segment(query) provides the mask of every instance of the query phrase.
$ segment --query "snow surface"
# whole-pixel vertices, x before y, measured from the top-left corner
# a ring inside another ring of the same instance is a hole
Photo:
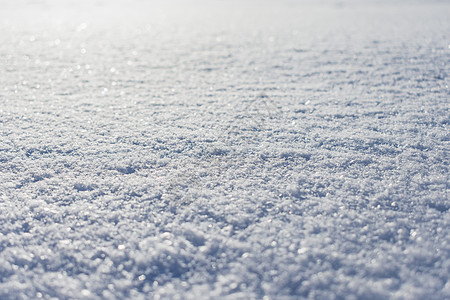
[[[190,1],[23,1],[1,1],[0,28],[0,299],[218,299],[450,299],[449,125],[450,7],[449,1]]]

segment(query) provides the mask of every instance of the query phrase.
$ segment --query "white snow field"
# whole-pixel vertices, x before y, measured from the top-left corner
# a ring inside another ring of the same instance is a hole
[[[446,1],[168,1],[109,1],[5,0],[0,2],[0,299],[446,299],[450,299],[449,123],[450,69],[450,2]]]

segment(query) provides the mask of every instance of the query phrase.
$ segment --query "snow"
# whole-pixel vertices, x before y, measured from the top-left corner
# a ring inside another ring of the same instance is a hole
[[[450,299],[449,129],[450,4],[444,1],[240,1],[109,1],[22,1],[3,3],[0,12],[0,299],[213,299]]]

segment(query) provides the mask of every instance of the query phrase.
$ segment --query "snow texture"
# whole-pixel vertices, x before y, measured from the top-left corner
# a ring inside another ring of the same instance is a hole
[[[449,125],[450,7],[449,1],[190,1],[19,1],[1,1],[0,27],[0,299],[419,299],[450,299]]]

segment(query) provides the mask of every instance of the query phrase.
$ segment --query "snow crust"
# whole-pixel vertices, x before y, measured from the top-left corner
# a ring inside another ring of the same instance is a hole
[[[0,18],[0,299],[8,299],[356,299],[450,299],[449,125],[450,7],[448,2],[321,1],[231,2],[218,1],[170,2],[116,1],[13,1],[1,5]]]

